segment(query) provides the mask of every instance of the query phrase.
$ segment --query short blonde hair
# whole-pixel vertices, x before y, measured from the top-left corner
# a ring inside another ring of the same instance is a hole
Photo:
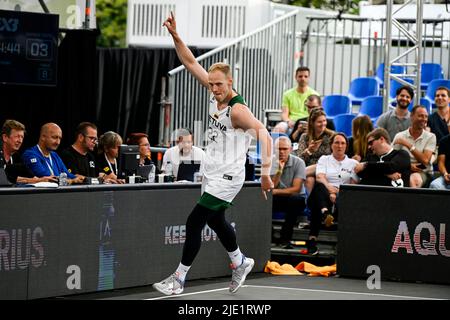
[[[210,73],[214,71],[220,71],[226,75],[226,76],[231,78],[231,66],[225,63],[219,62],[220,63],[215,63],[209,67],[211,68],[208,69],[208,73]]]

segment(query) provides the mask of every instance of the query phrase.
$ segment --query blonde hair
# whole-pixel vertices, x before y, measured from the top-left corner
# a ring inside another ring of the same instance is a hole
[[[355,155],[360,155],[363,160],[368,153],[367,136],[373,129],[373,125],[371,120],[369,116],[363,115],[364,116],[359,116],[352,120],[353,150]]]
[[[210,73],[214,71],[220,71],[226,75],[226,76],[231,78],[232,77],[230,64],[229,65],[225,63],[220,62],[212,64],[208,70],[208,73]]]

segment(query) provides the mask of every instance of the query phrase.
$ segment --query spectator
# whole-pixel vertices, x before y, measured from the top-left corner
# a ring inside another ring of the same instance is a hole
[[[367,136],[373,129],[373,125],[371,120],[369,116],[363,115],[364,116],[359,116],[353,119],[352,124],[352,136],[349,140],[349,148],[347,154],[350,157],[360,162],[365,159],[366,159],[368,151],[367,140]]]
[[[391,140],[394,140],[395,135],[399,132],[408,129],[411,123],[410,118],[410,114],[408,110],[409,105],[414,97],[414,91],[408,86],[403,86],[396,90],[396,105],[395,109],[387,111],[380,116],[377,121],[377,127],[385,128],[388,132]]]
[[[438,110],[429,116],[428,123],[429,128],[430,126],[430,131],[436,135],[436,141],[439,146],[441,139],[449,134],[450,118],[450,109],[449,104],[450,100],[449,98],[450,94],[450,90],[445,87],[438,87],[435,93],[435,103]]]
[[[331,152],[331,138],[334,132],[326,128],[327,119],[323,110],[318,109],[314,109],[308,120],[308,131],[302,134],[300,138],[298,148],[296,152],[297,156],[304,160],[306,166],[306,179],[305,186],[308,192],[309,193],[314,185],[316,164],[319,158],[324,155],[329,155]]]
[[[283,93],[282,106],[282,120],[288,123],[289,128],[293,128],[294,124],[297,119],[304,118],[308,117],[308,112],[305,103],[306,100],[309,95],[314,94],[319,95],[317,92],[308,86],[310,71],[308,67],[298,67],[295,73],[295,77],[297,84],[297,86]]]
[[[449,175],[450,169],[450,134],[442,138],[438,150],[438,169],[441,175],[441,176],[432,181],[429,188],[436,189],[450,189],[450,173]]]
[[[105,183],[123,184],[126,181],[122,179],[118,179],[118,172],[117,159],[119,152],[119,148],[123,141],[120,135],[112,131],[108,131],[101,135],[99,141],[98,149],[98,153],[96,161],[96,166],[98,170],[99,174],[103,179]]]
[[[172,173],[176,179],[178,173],[178,169],[181,162],[194,162],[201,163],[204,158],[205,154],[203,150],[193,145],[193,135],[190,129],[184,128],[186,129],[179,129],[177,135],[177,145],[173,147],[168,149],[164,154],[163,158],[163,162],[161,170],[164,171],[166,170],[166,165],[169,161],[172,165]]]
[[[403,150],[396,150],[391,146],[388,132],[382,128],[377,128],[369,133],[367,136],[367,142],[368,148],[373,151],[367,155],[366,162],[359,163],[355,168],[355,171],[361,179],[360,183],[367,185],[375,185],[401,187],[409,187],[410,171],[410,158],[408,153]]]
[[[62,132],[59,126],[54,123],[48,123],[41,126],[39,141],[37,145],[26,150],[22,157],[23,162],[28,169],[37,177],[52,177],[54,182],[62,172],[66,173],[68,178],[67,180],[68,184],[79,183],[83,183],[83,178],[75,176],[75,175],[69,172],[61,159],[56,152],[56,151],[60,144],[62,137]]]
[[[417,188],[425,186],[430,182],[433,171],[431,158],[436,148],[436,138],[435,134],[425,130],[427,124],[428,116],[427,110],[424,106],[418,105],[412,109],[411,116],[411,127],[396,134],[393,143],[396,150],[403,149],[409,153],[411,161],[411,166],[410,187]]]
[[[285,220],[282,226],[280,244],[288,248],[292,248],[289,241],[292,239],[293,229],[299,215],[305,208],[305,195],[303,191],[303,182],[305,179],[305,164],[303,160],[291,154],[292,148],[291,142],[289,138],[285,136],[281,136],[275,142],[276,158],[272,161],[271,178],[274,185],[273,192],[273,201],[272,212],[285,212]]]
[[[291,133],[289,136],[293,144],[294,143],[298,143],[300,137],[302,133],[307,132],[309,115],[311,114],[314,109],[319,109],[323,110],[320,96],[313,94],[309,96],[305,102],[308,112],[308,117],[298,119],[295,123]],[[332,119],[327,119],[327,128],[333,131],[335,130],[334,123]]]
[[[21,123],[15,120],[6,120],[2,127],[2,146],[0,151],[3,155],[4,167],[8,180],[12,183],[23,184],[31,184],[39,182],[56,182],[55,177],[35,177],[24,165],[18,152],[20,149],[24,140],[25,132],[25,126]]]
[[[357,183],[359,179],[354,170],[358,162],[347,157],[346,152],[348,145],[347,137],[342,133],[335,133],[331,139],[331,143],[332,155],[324,155],[318,160],[316,171],[316,182],[312,191],[307,201],[308,207],[311,209],[309,238],[307,244],[307,251],[302,252],[314,255],[318,254],[317,241],[322,219],[324,220],[327,227],[331,226],[337,217],[337,213],[336,200],[339,192],[340,184]]]
[[[61,152],[61,157],[69,172],[84,179],[87,177],[97,177],[98,175],[95,164],[95,155],[92,153],[97,144],[98,139],[97,134],[97,128],[95,124],[88,122],[82,122],[77,126],[75,134],[75,142],[70,146]]]

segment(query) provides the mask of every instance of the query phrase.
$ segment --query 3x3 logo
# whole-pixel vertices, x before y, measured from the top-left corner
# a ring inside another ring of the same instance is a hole
[[[18,28],[19,24],[19,19],[15,19],[11,18],[12,19],[5,18],[1,18],[0,16],[0,32],[3,31],[12,32],[16,32]]]

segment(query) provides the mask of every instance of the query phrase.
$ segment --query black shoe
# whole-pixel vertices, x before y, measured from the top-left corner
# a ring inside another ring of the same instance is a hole
[[[318,248],[317,247],[317,241],[314,239],[309,239],[307,243],[307,251],[308,255],[316,256],[319,252]]]

